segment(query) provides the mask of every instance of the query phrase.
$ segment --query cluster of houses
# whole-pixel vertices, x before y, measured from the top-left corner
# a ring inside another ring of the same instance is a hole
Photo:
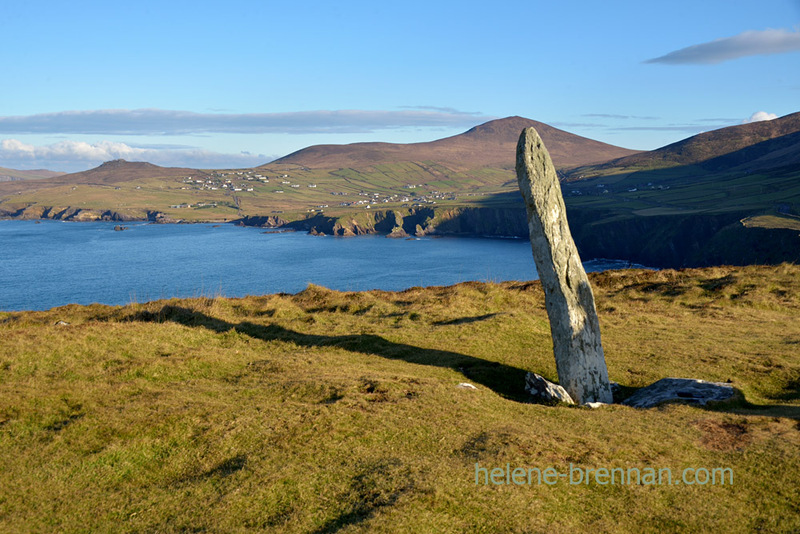
[[[610,191],[605,184],[596,184],[595,190],[587,189],[580,190],[575,188],[568,193],[572,196],[592,195],[599,194],[607,194],[611,192],[620,192],[622,191]],[[626,189],[627,192],[636,192],[647,189],[656,190],[666,190],[670,189],[670,186],[660,185],[655,185],[651,182],[647,182],[646,186],[639,184],[635,187],[631,187]]]
[[[180,204],[170,205],[170,208],[178,209],[193,208],[217,207],[217,202],[200,202],[195,204],[186,203]]]
[[[253,183],[269,183],[269,178],[252,170],[246,171],[215,171],[209,176],[200,178],[189,176],[183,178],[183,183],[189,184],[195,189],[216,191],[218,190],[241,191],[254,191]]]
[[[255,170],[244,170],[242,171],[214,171],[209,175],[200,177],[192,176],[185,176],[182,181],[185,185],[181,189],[194,189],[225,192],[254,192],[256,184],[270,184],[270,177],[259,173]],[[371,209],[377,204],[400,203],[404,206],[415,206],[431,205],[443,200],[456,200],[457,196],[453,193],[434,191],[422,194],[418,193],[412,194],[370,192],[361,190],[358,194],[359,200],[339,202],[340,207],[359,207],[365,209]],[[272,177],[273,183],[280,183],[279,188],[273,189],[271,193],[280,194],[285,193],[287,187],[293,189],[301,189],[301,184],[292,182],[288,174],[281,174]],[[322,204],[306,210],[311,213],[322,212],[328,205]],[[424,187],[424,184],[406,184],[402,188],[410,190]],[[349,196],[348,192],[337,191],[329,193],[334,196]],[[193,207],[189,203],[170,206],[176,208],[184,208]],[[316,190],[318,184],[308,183],[305,187]]]
[[[361,191],[358,196],[367,197],[366,199],[360,199],[356,201],[338,203],[342,207],[362,207],[365,209],[371,209],[375,204],[396,203],[403,203],[403,206],[411,206],[416,207],[426,205],[432,205],[442,200],[456,200],[457,196],[453,193],[447,193],[436,191],[414,197],[406,195],[392,194],[383,194],[376,192],[369,192]],[[413,189],[417,187],[416,185],[408,185],[403,187]],[[334,192],[333,195],[347,195],[347,193]]]
[[[200,178],[191,176],[183,177],[183,183],[187,185],[181,189],[196,189],[212,191],[255,192],[254,185],[259,183],[264,184],[270,183],[270,178],[253,170],[246,170],[242,171],[214,171],[211,175]],[[280,184],[298,190],[302,185],[290,182],[288,173],[273,177],[273,180],[280,180]],[[317,188],[317,184],[311,183],[306,187],[313,189]],[[283,188],[271,191],[275,193],[284,193]]]

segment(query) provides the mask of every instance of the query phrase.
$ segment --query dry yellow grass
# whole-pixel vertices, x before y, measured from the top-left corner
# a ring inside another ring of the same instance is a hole
[[[730,381],[744,392],[745,401],[715,409],[675,405],[645,411],[617,405],[598,410],[527,403],[521,381],[528,370],[556,379],[542,291],[539,283],[465,284],[442,288],[417,288],[402,292],[341,293],[314,286],[296,295],[161,301],[120,307],[68,306],[44,312],[0,313],[0,530],[7,532],[183,532],[547,532],[796,531],[800,528],[800,312],[800,269],[795,265],[676,271],[614,271],[592,275],[611,378],[623,385],[623,396],[666,375]],[[484,467],[646,469],[731,468],[733,485],[582,484],[484,485],[475,483],[475,464]],[[472,382],[478,390],[458,389],[459,382]]]

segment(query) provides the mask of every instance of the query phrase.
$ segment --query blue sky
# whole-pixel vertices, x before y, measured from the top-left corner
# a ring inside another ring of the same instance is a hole
[[[5,2],[0,12],[0,166],[24,169],[84,170],[116,157],[173,166],[218,167],[258,165],[309,145],[366,141],[419,142],[454,135],[493,118],[520,115],[581,135],[632,149],[653,149],[700,132],[757,118],[768,118],[800,111],[800,0],[635,2],[447,1],[361,2],[286,2],[229,0],[225,2],[141,0],[137,3],[29,1]]]

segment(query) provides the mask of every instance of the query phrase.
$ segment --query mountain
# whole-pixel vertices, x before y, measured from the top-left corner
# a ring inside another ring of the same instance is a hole
[[[0,167],[0,182],[52,178],[62,175],[65,173],[41,169],[33,170],[18,170]]]
[[[121,159],[106,162],[95,168],[85,171],[62,175],[47,181],[54,184],[114,184],[136,180],[147,179],[156,177],[163,178],[173,178],[194,175],[207,174],[206,172],[195,169],[184,168],[162,167],[146,162],[131,162]]]
[[[593,175],[616,174],[638,170],[650,170],[686,166],[698,166],[705,170],[715,172],[734,170],[754,171],[800,164],[800,111],[777,119],[733,126],[699,134],[655,150],[615,159],[588,169],[575,169],[571,174]]]
[[[302,149],[264,166],[268,167],[275,164],[293,164],[315,169],[360,168],[378,164],[406,162],[434,162],[445,165],[457,171],[481,167],[497,167],[505,169],[514,169],[516,146],[521,131],[528,127],[534,127],[543,139],[556,166],[562,168],[598,163],[621,157],[633,155],[638,152],[575,135],[534,120],[515,116],[487,122],[455,136],[429,142],[405,144],[371,142],[342,145],[317,145]]]

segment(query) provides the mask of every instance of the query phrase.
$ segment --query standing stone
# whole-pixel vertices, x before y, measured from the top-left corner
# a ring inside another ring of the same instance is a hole
[[[608,403],[613,402],[601,341],[599,324],[592,291],[569,229],[564,202],[555,168],[541,139],[534,128],[525,128],[518,141],[516,169],[519,187],[527,207],[529,232],[535,263],[545,294],[545,303],[550,323],[559,383],[577,403],[599,402]]]

